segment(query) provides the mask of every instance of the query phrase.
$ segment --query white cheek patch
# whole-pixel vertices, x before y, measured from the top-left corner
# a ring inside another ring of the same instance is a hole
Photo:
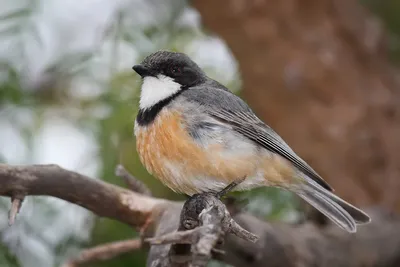
[[[139,104],[141,109],[149,108],[179,91],[181,89],[181,85],[175,82],[172,78],[163,75],[159,75],[156,77],[148,76],[143,79],[143,83],[141,89],[141,93],[140,100]]]

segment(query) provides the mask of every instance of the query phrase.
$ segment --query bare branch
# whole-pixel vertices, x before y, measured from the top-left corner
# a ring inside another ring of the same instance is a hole
[[[128,172],[122,165],[118,165],[116,168],[115,173],[117,176],[122,178],[128,186],[130,190],[134,191],[135,192],[140,193],[147,196],[151,196],[152,194],[149,188],[143,183]]]
[[[241,227],[233,220],[224,204],[213,194],[205,193],[195,195],[185,202],[181,213],[179,231],[160,235],[154,238],[147,239],[151,244],[155,245],[174,244],[169,248],[165,248],[171,250],[164,255],[168,255],[171,266],[186,264],[188,266],[205,266],[212,257],[212,252],[221,254],[219,249],[215,248],[219,242],[223,238],[226,233],[233,233],[238,236],[254,242],[259,238]]]
[[[251,266],[262,267],[267,261],[269,267],[288,266],[296,267],[305,266],[331,267],[336,266],[352,266],[357,267],[366,266],[399,266],[400,240],[398,233],[400,226],[400,217],[377,210],[367,210],[373,219],[372,223],[360,228],[357,233],[351,235],[330,224],[319,227],[310,222],[294,225],[282,223],[276,224],[265,222],[250,215],[238,212],[233,221],[223,203],[207,194],[193,197],[185,203],[168,201],[146,196],[127,190],[51,165],[15,166],[0,164],[0,195],[21,200],[13,202],[11,215],[16,213],[24,196],[35,195],[47,195],[57,197],[82,206],[102,216],[106,216],[145,230],[142,234],[146,237],[154,236],[159,238],[169,233],[180,232],[188,238],[186,243],[182,237],[176,238],[185,244],[163,244],[151,246],[146,266],[156,267],[185,266],[203,266],[212,256],[234,266]],[[117,253],[124,251],[105,245],[104,249],[94,248],[84,252],[83,257],[71,262],[79,265],[79,259],[92,257],[89,252],[97,251],[98,258],[107,257],[109,251]],[[261,237],[257,243],[247,242],[253,238],[249,231]],[[234,223],[235,221],[244,226],[249,232]],[[224,236],[230,232],[238,234]],[[225,250],[225,256],[220,250]],[[245,237],[245,240],[236,236]],[[132,243],[132,249],[136,246]],[[158,243],[169,243],[165,241]]]
[[[30,195],[46,195],[59,198],[81,206],[93,212],[98,215],[115,219],[135,227],[139,227],[143,226],[145,222],[151,221],[152,216],[163,211],[170,202],[142,195],[104,182],[100,180],[90,178],[81,174],[63,169],[55,165],[12,166],[4,164],[0,164],[0,195],[14,198],[22,200],[17,194]],[[11,222],[14,217],[19,204],[15,201],[13,207],[11,214]]]
[[[16,194],[11,197],[11,207],[9,213],[9,224],[10,226],[14,224],[16,216],[19,212],[21,208],[23,200],[24,200],[24,195],[22,194]]]
[[[148,238],[144,240],[148,242],[153,245],[172,244],[192,244],[196,242],[197,242],[201,233],[206,226],[201,226],[194,229],[183,231],[178,231],[167,234],[158,237]]]
[[[242,239],[250,241],[254,243],[255,243],[258,241],[259,237],[250,232],[243,228],[235,221],[231,218],[227,226],[226,227],[229,233],[231,233]]]
[[[62,267],[77,267],[82,264],[95,261],[111,259],[121,254],[132,251],[140,249],[142,246],[142,241],[139,239],[131,239],[133,240],[128,240],[116,242],[111,243],[98,246],[82,251],[77,257],[66,262]]]

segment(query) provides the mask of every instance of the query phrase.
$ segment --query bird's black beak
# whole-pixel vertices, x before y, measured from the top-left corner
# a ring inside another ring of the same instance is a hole
[[[139,64],[140,65],[135,65],[131,68],[143,78],[147,76],[151,76],[151,72],[148,68],[144,66]]]

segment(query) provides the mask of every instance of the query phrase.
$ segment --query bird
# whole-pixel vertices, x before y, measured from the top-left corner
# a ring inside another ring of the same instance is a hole
[[[219,82],[209,77],[189,56],[184,53],[161,50],[153,53],[144,58],[142,62],[132,67],[141,78],[139,107],[134,126],[134,133],[136,140],[136,149],[141,162],[150,174],[154,176],[173,191],[190,196],[203,193],[214,193],[220,197],[231,191],[242,191],[262,187],[276,187],[296,194],[331,220],[341,228],[351,233],[356,232],[357,226],[372,221],[365,212],[342,199],[334,193],[332,187],[312,168],[269,126],[258,117],[243,99],[233,93]]]

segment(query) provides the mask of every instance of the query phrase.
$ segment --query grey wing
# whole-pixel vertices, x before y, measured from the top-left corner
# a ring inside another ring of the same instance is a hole
[[[260,120],[243,100],[230,92],[226,90],[222,90],[218,88],[210,88],[210,86],[204,86],[195,88],[185,91],[182,95],[188,101],[196,102],[196,104],[203,106],[205,111],[217,120],[230,125],[234,130],[265,148],[283,157],[288,160],[301,171],[323,187],[328,190],[333,191],[329,184],[319,175],[289,147],[286,143],[275,131]]]

